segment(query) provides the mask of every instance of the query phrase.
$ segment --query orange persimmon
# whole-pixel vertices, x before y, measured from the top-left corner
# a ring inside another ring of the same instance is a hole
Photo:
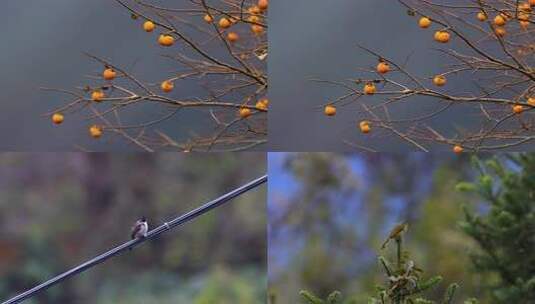
[[[445,85],[447,81],[446,77],[442,75],[437,75],[433,78],[433,82],[435,85],[440,87]]]
[[[54,113],[51,118],[54,124],[61,124],[64,120],[64,116],[60,113]]]
[[[436,31],[434,37],[435,41],[442,43],[446,43],[449,42],[450,38],[450,33],[444,30],[439,30],[441,31]]]
[[[258,0],[257,5],[260,10],[264,10],[268,9],[268,0]]]
[[[363,120],[365,121],[361,121],[359,124],[360,131],[365,134],[368,134],[371,130],[371,126],[369,121]]]
[[[171,35],[165,34],[161,34],[158,39],[158,43],[162,46],[168,47],[173,45],[174,43],[174,37]]]
[[[103,74],[102,75],[105,80],[113,80],[116,76],[116,72],[111,68],[106,68],[103,72]]]
[[[103,131],[101,126],[97,125],[91,125],[89,129],[90,136],[94,138],[100,138],[102,135]]]
[[[381,74],[385,74],[389,72],[390,71],[390,67],[388,63],[383,61],[382,61],[380,62],[379,62],[376,68],[377,72]]]
[[[497,26],[504,26],[506,23],[506,18],[502,15],[497,15],[494,19],[494,24]]]
[[[521,105],[514,105],[512,108],[513,112],[516,114],[520,114],[524,111],[524,107]]]
[[[459,145],[455,145],[453,148],[453,152],[456,154],[459,154],[463,152],[464,150],[464,148],[463,147]]]
[[[251,25],[251,28],[252,32],[258,35],[263,33],[264,32],[264,28],[261,26],[256,24],[252,24],[254,25]]]
[[[100,102],[104,99],[105,95],[103,91],[101,90],[94,90],[91,94],[91,99],[96,102]]]
[[[243,107],[239,109],[239,113],[238,113],[240,117],[244,119],[248,117],[252,114],[252,112],[249,108]]]
[[[225,29],[229,28],[231,25],[231,21],[227,18],[224,17],[220,19],[218,25],[219,23],[219,27]]]
[[[229,32],[227,35],[227,40],[232,43],[233,43],[239,40],[239,35],[237,33],[233,32]]]
[[[152,21],[148,20],[143,23],[143,29],[147,32],[151,32],[155,29],[155,25]]]
[[[166,80],[162,82],[160,86],[161,90],[167,93],[171,92],[174,88],[174,84],[173,82],[169,80]]]
[[[376,87],[374,83],[370,82],[369,82],[365,84],[364,89],[364,93],[368,95],[374,95],[372,94],[376,93]]]
[[[205,14],[205,16],[203,18],[206,23],[212,23],[213,21],[213,17],[209,14]]]
[[[256,102],[256,104],[255,107],[260,110],[267,110],[268,108],[269,100],[267,98],[263,98]]]
[[[332,116],[336,115],[336,107],[333,105],[326,105],[324,109],[324,114],[328,116]]]
[[[504,27],[496,27],[494,30],[496,35],[499,37],[504,37],[506,35],[506,31]]]
[[[431,25],[431,21],[430,19],[426,17],[421,17],[423,18],[420,18],[418,23],[419,25],[419,27],[423,28],[427,28]]]

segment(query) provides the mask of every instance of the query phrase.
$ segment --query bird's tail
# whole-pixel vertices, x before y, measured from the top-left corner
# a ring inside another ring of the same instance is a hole
[[[385,249],[386,247],[386,246],[390,240],[390,238],[387,238],[383,244],[382,243],[381,249]]]

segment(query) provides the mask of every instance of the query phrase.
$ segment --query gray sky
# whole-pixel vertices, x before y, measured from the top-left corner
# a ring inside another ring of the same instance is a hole
[[[322,105],[327,101],[345,94],[339,88],[309,81],[314,78],[335,81],[355,78],[360,72],[356,69],[374,67],[378,60],[357,48],[357,43],[374,50],[397,62],[403,62],[410,56],[410,71],[420,76],[428,76],[440,73],[444,61],[432,48],[440,47],[432,38],[434,32],[432,28],[425,30],[418,28],[416,18],[409,17],[403,7],[395,1],[357,0],[295,0],[291,1],[273,1],[270,10],[270,38],[271,56],[268,67],[270,82],[270,97],[274,101],[269,113],[269,141],[273,150],[298,151],[330,151],[355,150],[342,140],[369,144],[376,149],[383,151],[406,151],[413,148],[394,137],[383,134],[364,137],[357,129],[357,110],[361,109],[354,103],[339,109],[335,118],[324,117]],[[470,113],[461,114],[456,108],[443,114],[443,125],[451,128],[451,119],[468,118],[461,123],[474,122]],[[432,105],[424,100],[419,103],[405,103],[395,108],[397,114],[413,113]],[[461,79],[449,81],[447,90],[462,90],[466,88]],[[366,97],[369,104],[378,103],[381,99],[374,97]],[[440,149],[451,149],[442,145]]]
[[[76,144],[92,150],[138,150],[117,137],[105,136],[97,141],[88,136],[87,127],[91,123],[82,115],[67,116],[62,126],[54,126],[48,117],[40,116],[68,100],[61,94],[40,91],[40,86],[67,89],[91,83],[86,76],[101,73],[103,67],[82,54],[86,52],[105,58],[125,68],[145,82],[158,82],[172,74],[174,65],[160,56],[169,51],[156,45],[157,33],[147,34],[141,28],[141,21],[134,22],[127,11],[114,1],[106,0],[76,1],[70,0],[3,0],[0,12],[1,39],[0,50],[0,85],[2,92],[0,99],[0,149],[14,151],[55,151],[76,150]],[[186,115],[181,114],[172,122],[158,127],[178,139],[189,135],[192,127],[196,123],[200,126],[206,124],[201,113],[190,113]],[[198,88],[184,84],[175,88],[180,91],[181,96],[198,96]],[[125,119],[139,117],[151,111],[145,107],[128,113]],[[188,124],[188,128],[180,127]]]
[[[322,104],[345,93],[334,87],[309,81],[313,78],[337,81],[356,77],[358,67],[374,67],[377,60],[356,48],[357,42],[401,63],[410,55],[410,70],[421,77],[440,73],[445,60],[430,48],[438,47],[432,40],[433,29],[422,30],[416,26],[416,18],[408,17],[405,9],[395,1],[355,0],[271,0],[269,22],[270,53],[268,60],[270,108],[269,115],[269,150],[284,151],[330,151],[353,150],[344,140],[366,143],[381,151],[406,151],[413,148],[393,137],[375,133],[365,137],[356,130],[358,105],[354,103],[339,109],[335,118],[327,118],[322,113]],[[0,12],[0,24],[5,30],[0,35],[0,85],[2,92],[0,99],[0,149],[14,151],[55,151],[76,150],[76,144],[92,150],[138,150],[117,137],[105,136],[99,140],[91,139],[86,132],[90,122],[80,115],[67,116],[63,126],[55,126],[42,114],[67,101],[64,95],[40,91],[42,86],[68,89],[90,83],[85,75],[101,73],[103,67],[84,56],[85,51],[105,58],[123,67],[145,82],[158,82],[172,74],[176,65],[159,56],[170,52],[155,45],[157,33],[147,34],[140,29],[141,23],[132,21],[128,12],[114,1],[106,0],[79,1],[65,0],[4,0]],[[157,127],[178,140],[190,137],[192,129],[207,130],[210,118],[197,111],[183,111],[171,121]],[[441,115],[442,127],[451,129],[453,119],[456,126],[477,123],[477,118],[461,109],[455,107]],[[395,110],[397,114],[414,113],[433,106],[429,101],[423,100],[418,103],[401,103]],[[206,93],[193,83],[184,82],[175,89],[182,96],[194,97]],[[154,107],[140,107],[123,118],[138,123],[141,117],[154,114]],[[467,81],[450,79],[446,91],[467,89]],[[371,104],[381,101],[376,96],[365,99]]]

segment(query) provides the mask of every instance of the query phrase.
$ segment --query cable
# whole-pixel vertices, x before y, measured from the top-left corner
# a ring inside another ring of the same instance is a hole
[[[236,197],[266,182],[267,180],[267,175],[264,175],[209,202],[176,218],[169,222],[166,222],[162,225],[150,231],[145,238],[131,240],[108,251],[67,271],[8,300],[1,304],[11,304],[18,303],[31,297],[44,290],[69,278],[103,262],[108,259],[140,244],[152,239],[165,232],[171,229],[179,226],[213,209],[222,205]]]

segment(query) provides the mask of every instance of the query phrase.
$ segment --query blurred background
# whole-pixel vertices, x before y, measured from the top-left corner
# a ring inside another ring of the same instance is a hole
[[[467,156],[457,157],[441,153],[428,154],[420,153],[396,154],[274,153],[270,153],[268,159],[270,172],[268,206],[268,233],[269,293],[276,297],[276,303],[304,303],[299,300],[299,290],[306,289],[323,298],[336,289],[344,294],[358,299],[358,303],[367,303],[367,298],[375,294],[375,286],[385,282],[385,275],[377,260],[378,254],[385,254],[391,258],[395,250],[391,247],[382,252],[378,249],[396,223],[407,220],[409,224],[406,246],[416,264],[424,270],[424,279],[440,274],[444,278],[443,282],[429,294],[431,300],[441,299],[447,286],[455,281],[461,285],[457,299],[476,297],[483,303],[489,303],[487,295],[480,290],[487,278],[473,272],[468,252],[475,247],[475,242],[459,229],[458,224],[463,219],[461,205],[465,203],[476,204],[477,200],[474,195],[454,191],[458,182],[473,179],[476,173],[472,167]]]
[[[357,150],[343,141],[358,143],[382,152],[415,151],[412,146],[385,131],[378,130],[367,135],[361,134],[357,128],[357,121],[361,119],[356,113],[363,108],[358,104],[363,101],[368,105],[375,105],[384,99],[379,96],[368,97],[339,107],[335,117],[328,117],[323,114],[323,106],[334,99],[347,94],[347,90],[332,85],[311,81],[315,79],[342,82],[359,77],[370,77],[358,69],[375,69],[378,60],[356,46],[361,45],[405,66],[416,77],[428,77],[444,72],[445,66],[452,61],[437,50],[440,46],[432,39],[433,29],[423,30],[417,26],[417,18],[408,16],[406,9],[396,1],[354,0],[325,1],[321,0],[295,0],[291,1],[274,1],[270,7],[270,57],[268,65],[270,84],[270,98],[274,101],[269,113],[269,137],[270,151],[353,151]],[[471,110],[464,107],[452,107],[433,120],[433,126],[445,135],[450,135],[480,124],[481,115],[477,108]],[[428,98],[413,98],[410,103],[399,103],[390,108],[392,120],[417,116],[437,108],[437,103]],[[446,93],[474,92],[476,86],[462,74],[448,79],[448,85],[443,88]],[[453,39],[447,46],[464,51],[458,39]],[[452,147],[441,145],[431,145],[434,151],[449,151]],[[450,1],[453,6],[459,1]],[[528,144],[523,150],[530,149]]]
[[[139,217],[146,215],[152,228],[266,173],[265,153],[226,153],[196,155],[180,153],[138,154],[94,154],[84,153],[48,154],[2,153],[0,157],[0,288],[0,300],[4,300],[80,263],[129,240],[130,228]],[[210,212],[135,249],[105,262],[46,291],[27,303],[192,303],[196,304],[215,303],[266,303],[266,185],[263,185]]]

